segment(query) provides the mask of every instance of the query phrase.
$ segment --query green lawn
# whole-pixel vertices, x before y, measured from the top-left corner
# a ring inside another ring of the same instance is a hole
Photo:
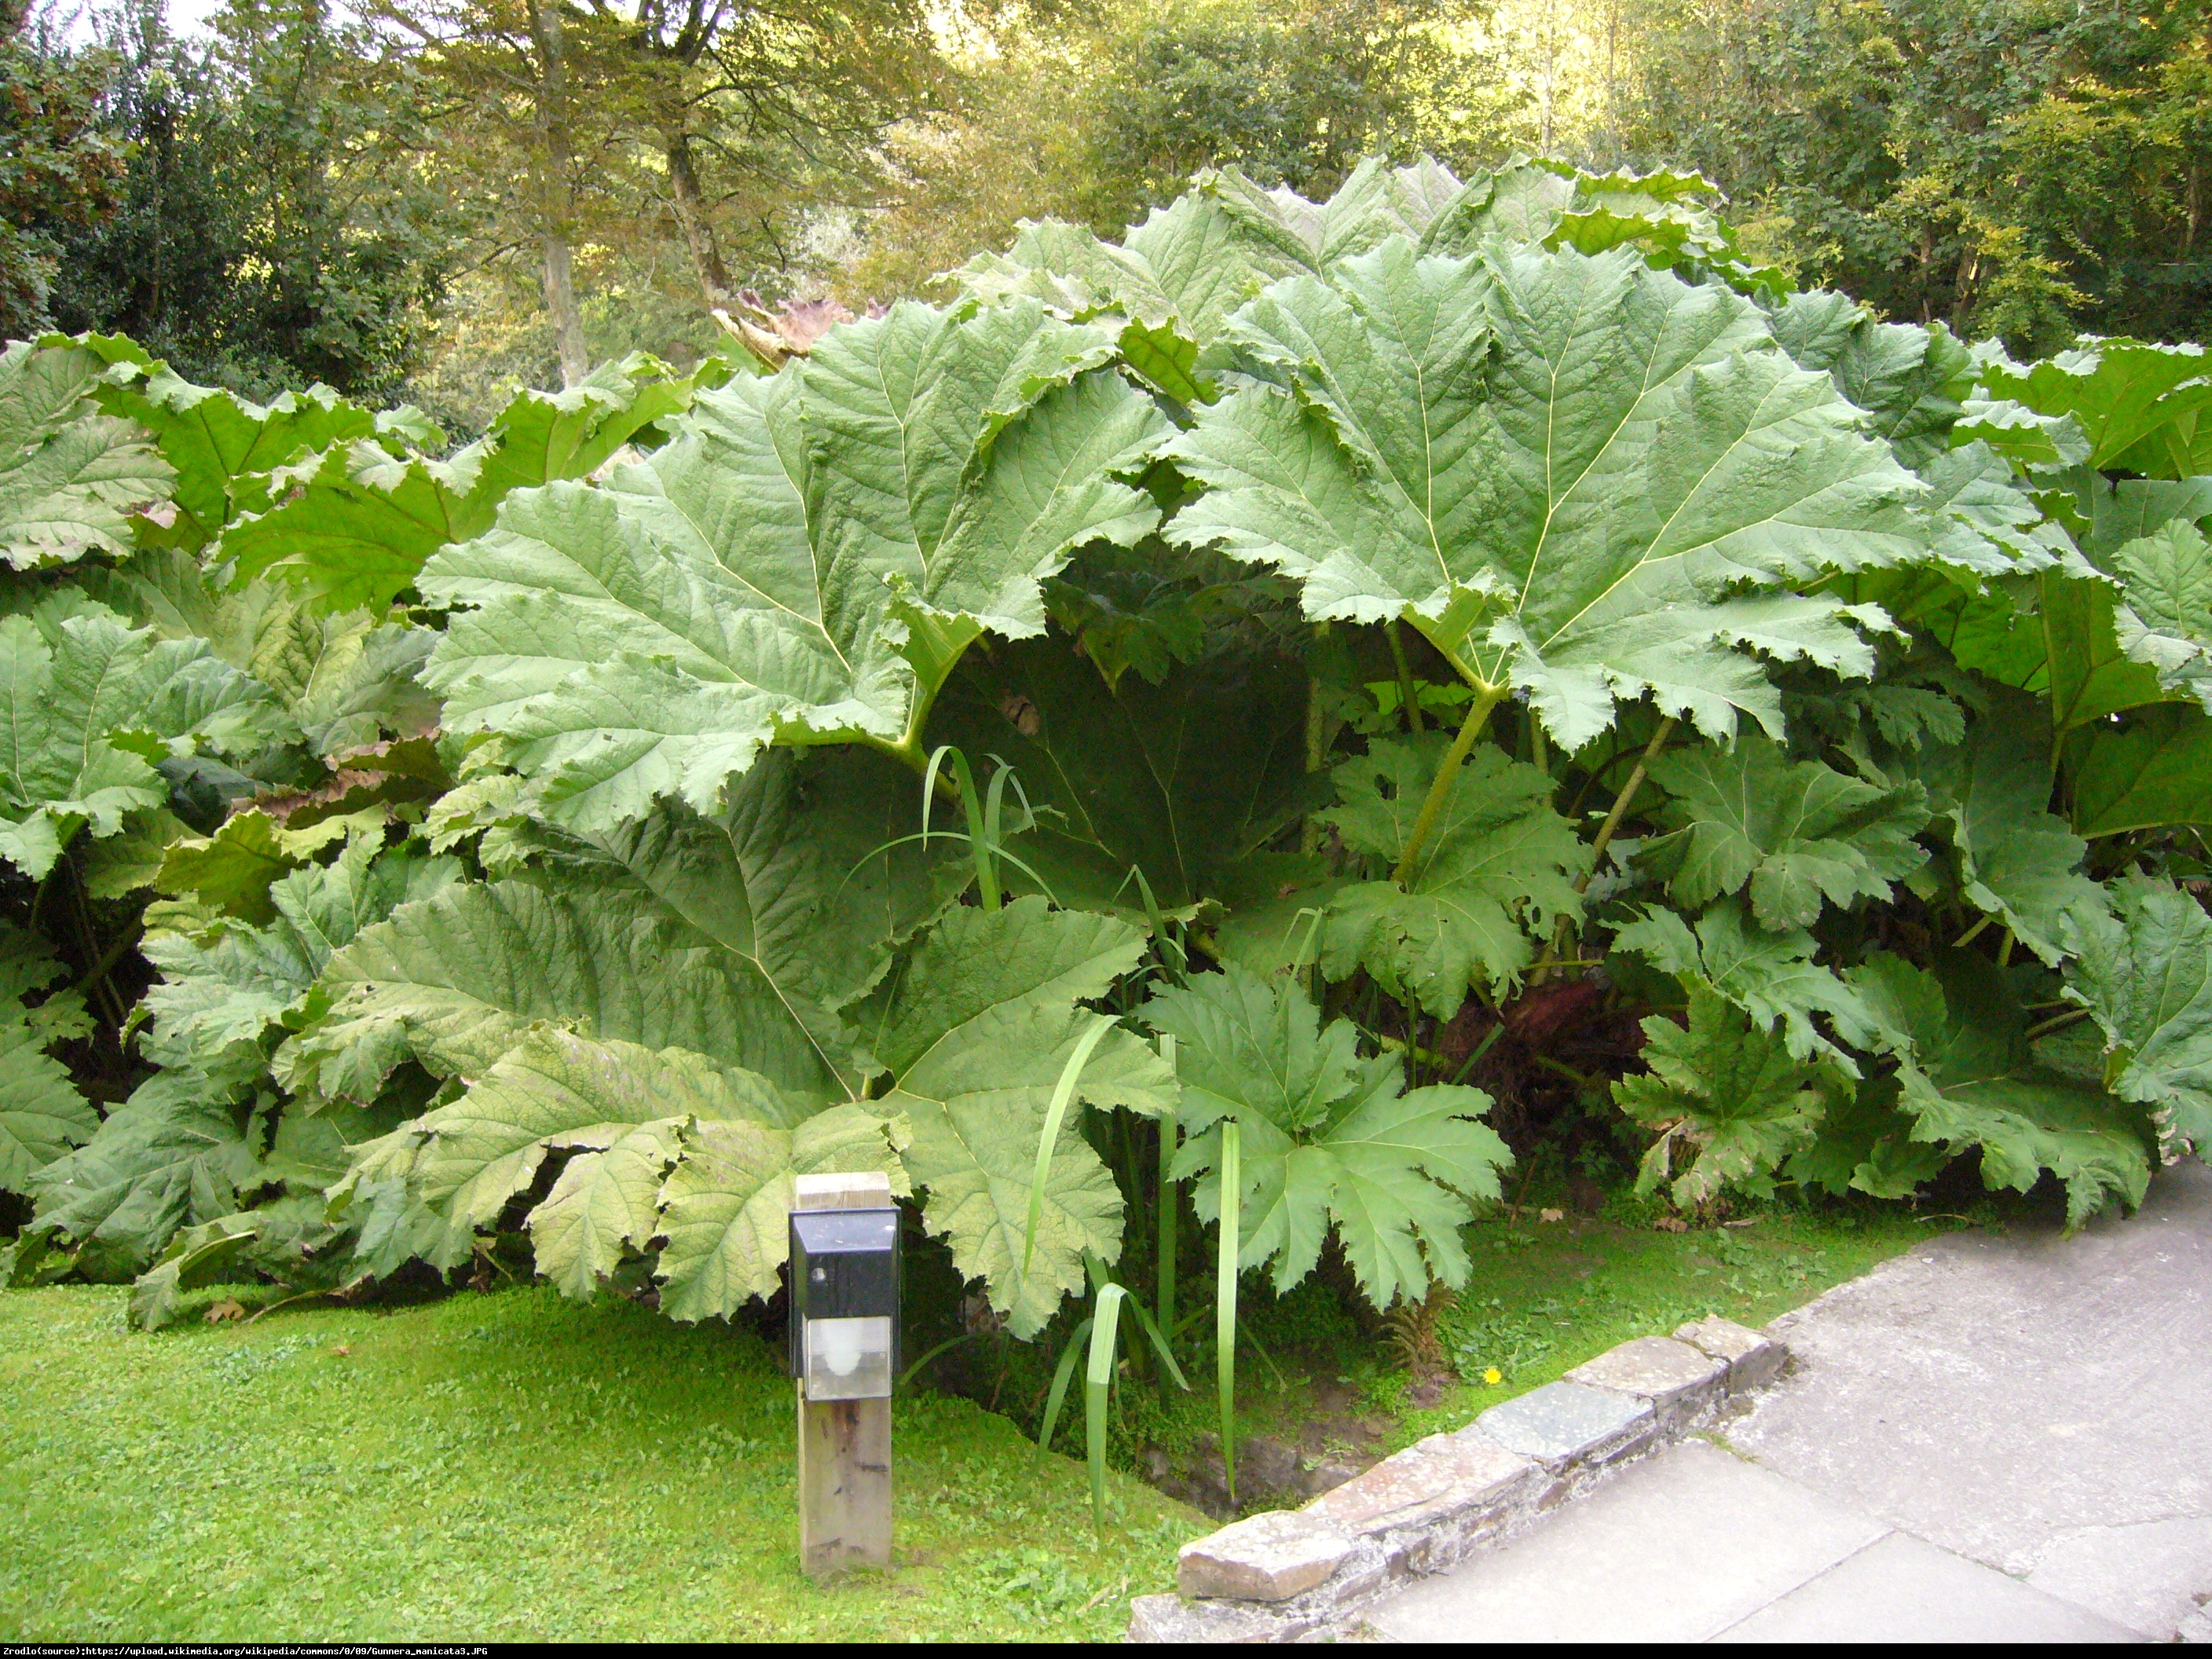
[[[149,1336],[125,1332],[122,1289],[70,1287],[0,1295],[0,1512],[9,1516],[0,1593],[0,1634],[27,1640],[588,1640],[1108,1638],[1125,1627],[1128,1597],[1170,1587],[1175,1545],[1211,1524],[1134,1481],[1115,1480],[1121,1516],[1094,1545],[1085,1470],[1024,1442],[1012,1424],[963,1401],[925,1397],[895,1407],[899,1571],[817,1589],[796,1568],[792,1391],[775,1352],[750,1333],[683,1328],[628,1303],[577,1308],[546,1291],[514,1290],[384,1311],[282,1311],[250,1327],[188,1325]]]
[[[1358,1329],[1345,1297],[1311,1280],[1272,1306],[1252,1296],[1251,1326],[1274,1362],[1239,1354],[1239,1434],[1269,1434],[1312,1450],[1336,1440],[1368,1453],[1399,1449],[1428,1434],[1462,1426],[1490,1406],[1554,1380],[1572,1367],[1630,1338],[1662,1334],[1711,1312],[1756,1327],[1923,1242],[1964,1224],[1961,1216],[1918,1217],[1899,1206],[1831,1202],[1751,1208],[1749,1224],[1674,1233],[1656,1230],[1640,1206],[1616,1197],[1601,1216],[1564,1212],[1553,1222],[1538,1218],[1565,1196],[1534,1199],[1516,1219],[1497,1215],[1473,1223],[1463,1234],[1474,1266],[1469,1283],[1435,1322],[1441,1357],[1456,1375],[1429,1405],[1407,1399],[1407,1374],[1387,1338],[1379,1340]],[[1152,1433],[1170,1446],[1188,1446],[1216,1426],[1212,1395],[1181,1398],[1156,1419]],[[1996,1206],[1980,1204],[1975,1219],[1985,1224],[2004,1224]]]
[[[619,1298],[581,1308],[543,1290],[509,1290],[377,1310],[280,1310],[249,1327],[187,1321],[152,1336],[125,1330],[123,1289],[70,1286],[0,1295],[0,1511],[11,1518],[0,1592],[0,1637],[38,1640],[1109,1639],[1124,1628],[1129,1597],[1171,1587],[1174,1546],[1212,1524],[1144,1486],[1116,1475],[1108,1535],[1094,1541],[1082,1465],[1039,1455],[1012,1421],[962,1399],[925,1396],[896,1403],[899,1571],[818,1589],[796,1571],[792,1394],[777,1352],[747,1330],[684,1328]],[[1342,1423],[1370,1454],[1451,1426],[1627,1337],[1659,1333],[1707,1310],[1759,1324],[1960,1219],[1917,1219],[1897,1207],[1765,1208],[1751,1226],[1668,1234],[1626,1208],[1545,1222],[1534,1206],[1468,1229],[1474,1279],[1437,1323],[1445,1356],[1476,1379],[1416,1407],[1387,1348],[1352,1324],[1340,1297],[1317,1283],[1254,1314],[1287,1380],[1253,1357],[1240,1364],[1242,1431],[1328,1441]],[[1125,1428],[1183,1445],[1213,1422],[1210,1393],[1160,1404],[1142,1388],[1124,1395]],[[1033,1410],[1031,1377],[1006,1389],[1010,1410]]]

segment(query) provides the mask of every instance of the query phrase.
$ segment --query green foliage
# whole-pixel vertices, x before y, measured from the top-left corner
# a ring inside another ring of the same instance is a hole
[[[58,341],[8,357],[0,419],[35,459],[90,423],[151,483],[77,501],[68,556],[27,559],[0,616],[0,696],[13,701],[0,879],[0,1184],[34,1200],[17,1274],[144,1275],[137,1318],[159,1325],[216,1273],[252,1273],[301,1293],[517,1255],[574,1299],[650,1283],[673,1319],[726,1318],[774,1289],[793,1179],[807,1170],[882,1169],[1012,1334],[1034,1338],[1126,1257],[1173,1283],[1180,1182],[1215,1235],[1216,1376],[1234,1376],[1239,1269],[1291,1290],[1335,1250],[1378,1310],[1474,1282],[1463,1236],[1511,1161],[1476,1074],[1525,1128],[1622,1107],[1604,1133],[1644,1152],[1644,1189],[1692,1206],[1784,1183],[1902,1198],[1963,1157],[1994,1187],[2063,1186],[2070,1221],[2142,1198],[2154,1151],[2203,1147],[2202,825],[2212,822],[2207,556],[2185,353],[2112,343],[2031,367],[1753,267],[1695,174],[1595,174],[1525,160],[1464,179],[1430,161],[1360,164],[1327,202],[1216,172],[1115,245],[1051,224],[963,270],[964,298],[830,326],[773,375],[622,360],[559,394],[526,393],[457,452],[417,416],[307,392],[261,404],[191,385],[124,340]],[[1176,1331],[1140,1347],[1098,1313],[1100,1365],[1179,1370]]]
[[[118,835],[129,813],[163,806],[169,791],[158,763],[249,752],[281,731],[284,718],[264,689],[217,659],[198,641],[158,641],[150,630],[133,630],[97,604],[66,605],[66,591],[30,615],[0,618],[0,710],[5,710],[7,733],[0,742],[0,854],[33,878],[44,878],[81,828],[98,839]]]
[[[2103,895],[2078,869],[2087,844],[2047,809],[2052,793],[2053,771],[2041,711],[2019,699],[2000,699],[1960,744],[1929,747],[1918,764],[1939,817],[1948,819],[1961,896],[1978,910],[2002,921],[2013,935],[2047,963],[2059,961],[2068,916],[2085,908],[2101,908]]]
[[[1765,928],[1803,927],[1818,919],[1825,902],[1848,908],[1860,899],[1886,900],[1894,882],[1918,869],[1927,855],[1911,838],[1928,821],[1924,792],[1917,784],[1885,791],[1814,763],[1791,763],[1772,743],[1747,735],[1728,753],[1706,749],[1660,758],[1650,773],[1670,798],[1660,817],[1672,833],[1646,842],[1641,856],[1647,867],[1666,878],[1670,896],[1686,909],[1747,889],[1752,915]]]
[[[422,574],[427,599],[479,607],[441,641],[429,676],[458,731],[498,730],[549,817],[587,832],[640,817],[663,795],[710,811],[725,786],[778,733],[914,748],[931,702],[964,649],[987,628],[1018,638],[1044,625],[1038,582],[1092,536],[1130,541],[1156,522],[1157,509],[1108,474],[1135,468],[1161,417],[1124,382],[1102,368],[1111,346],[1101,331],[1065,325],[1018,304],[969,318],[910,304],[830,337],[799,371],[708,395],[665,451],[597,489],[554,489],[519,499],[491,536],[440,555]]]
[[[355,397],[389,397],[429,344],[431,309],[466,256],[465,209],[432,160],[441,137],[434,94],[408,66],[381,53],[368,25],[313,0],[240,0],[214,10],[200,39],[179,40],[158,4],[127,0],[95,20],[96,48],[71,54],[77,76],[104,71],[105,94],[88,137],[117,156],[102,212],[51,226],[61,252],[50,311],[61,328],[131,335],[187,372],[260,398],[325,381]]]
[[[94,1135],[100,1120],[76,1086],[66,1067],[46,1051],[58,1042],[84,1034],[89,1024],[80,994],[49,989],[66,969],[38,939],[9,927],[5,933],[0,973],[5,975],[4,1001],[0,1001],[0,1189],[22,1191],[32,1175]],[[26,1006],[22,997],[43,990],[50,992],[36,1006]]]
[[[1378,1309],[1425,1296],[1432,1281],[1463,1286],[1470,1267],[1456,1232],[1474,1201],[1498,1196],[1498,1170],[1511,1161],[1503,1142],[1480,1118],[1492,1103],[1479,1091],[1443,1085],[1407,1091],[1402,1060],[1359,1055],[1356,1028],[1341,1018],[1323,1026],[1317,1010],[1298,988],[1268,982],[1232,963],[1222,972],[1155,994],[1145,1010],[1150,1022],[1176,1037],[1176,1069],[1182,1085],[1182,1120],[1189,1133],[1174,1167],[1178,1178],[1200,1176],[1194,1199],[1202,1218],[1221,1213],[1221,1124],[1233,1121],[1241,1137],[1242,1267],[1272,1263],[1276,1288],[1285,1289],[1310,1273],[1332,1228],[1364,1295]]]
[[[1637,1185],[1639,1194],[1665,1185],[1676,1203],[1686,1206],[1711,1200],[1729,1185],[1763,1195],[1772,1192],[1772,1172],[1786,1158],[1814,1139],[1826,1105],[1822,1070],[1792,1056],[1784,1042],[1702,985],[1691,988],[1686,1028],[1661,1015],[1644,1020],[1645,1073],[1626,1077],[1614,1085],[1614,1099],[1632,1119],[1659,1135],[1644,1158]]]
[[[1656,908],[1618,928],[1613,949],[1641,957],[1662,972],[1674,975],[1692,998],[1708,992],[1742,1011],[1762,1032],[1780,1023],[1788,1052],[1802,1063],[1822,1056],[1849,1075],[1859,1075],[1859,1063],[1814,1022],[1822,1017],[1842,1042],[1860,1048],[1887,1047],[1879,1021],[1856,991],[1828,967],[1814,961],[1819,944],[1804,928],[1770,930],[1749,922],[1741,902],[1723,902],[1712,906],[1697,919],[1694,933],[1676,913]]]
[[[1622,21],[1607,47],[1605,125],[1586,143],[1699,167],[1721,181],[1769,246],[1812,279],[1850,292],[1891,318],[1943,319],[1962,340],[1999,333],[2027,350],[2070,345],[2076,327],[2151,338],[2202,337],[2204,293],[2189,179],[2205,157],[2203,13],[2191,3],[2136,12],[1990,5],[1974,0],[1886,0],[1841,8],[1802,0],[1771,5],[1692,6],[1667,0]]]
[[[1853,977],[1887,1028],[1908,1039],[1908,1058],[1899,1069],[1900,1108],[1916,1119],[1914,1139],[1978,1146],[1984,1184],[2027,1191],[2046,1168],[2065,1184],[2069,1223],[2077,1223],[2100,1206],[2108,1193],[2136,1205],[2148,1182],[2149,1164],[2139,1116],[2105,1093],[2043,1062],[2027,1036],[2025,1018],[1998,970],[1980,957],[1947,953],[1931,973],[1887,955],[1876,956]]]
[[[2115,638],[2124,655],[2153,666],[2164,690],[2187,692],[2212,708],[2212,636],[2206,633],[2206,617],[2212,615],[2212,547],[2194,524],[2175,519],[2154,533],[2124,544],[2112,554],[2112,574],[2121,582],[2127,599],[2114,608]]]
[[[697,380],[713,371],[682,378],[655,360],[636,356],[604,368],[561,393],[521,392],[500,413],[485,435],[442,460],[410,450],[404,440],[436,434],[403,427],[331,445],[270,471],[271,491],[280,498],[228,531],[222,544],[245,577],[270,575],[302,586],[324,609],[382,608],[414,583],[427,560],[447,544],[466,541],[491,527],[499,502],[513,490],[591,473],[635,436],[686,408]]]
[[[2134,878],[2116,885],[2112,912],[2076,916],[2080,932],[2072,943],[2080,962],[2069,973],[2067,994],[2089,1010],[2106,1039],[2106,1072],[2112,1092],[2154,1113],[2164,1139],[2186,1139],[2203,1152],[2212,1141],[2212,1078],[2206,1070],[2212,1058],[2212,924],[2197,900],[2170,886]]]
[[[1065,1291],[1083,1287],[1085,1250],[1110,1263],[1121,1255],[1122,1200],[1110,1173],[1067,1119],[1049,1158],[1033,1249],[1028,1223],[1035,1157],[1055,1083],[1091,1022],[1075,1003],[1103,994],[1143,954],[1142,935],[1113,918],[1049,909],[1042,896],[1024,896],[997,910],[955,908],[892,971],[883,991],[855,1011],[871,1048],[896,1079],[878,1103],[912,1124],[905,1167],[928,1194],[921,1213],[931,1232],[947,1237],[956,1267],[986,1281],[1016,1334],[1030,1335],[1044,1324]],[[1125,1031],[1099,1042],[1080,1074],[1080,1095],[1095,1106],[1158,1115],[1176,1104],[1175,1077],[1150,1047]]]
[[[600,1281],[662,1231],[670,1240],[660,1262],[671,1316],[689,1320],[733,1312],[745,1298],[770,1294],[787,1246],[781,1218],[790,1209],[793,1176],[814,1170],[887,1167],[896,1173],[903,1127],[850,1106],[817,1113],[758,1076],[676,1047],[653,1051],[623,1041],[595,1042],[543,1026],[532,1030],[460,1096],[359,1152],[341,1196],[395,1180],[463,1232],[494,1223],[510,1200],[530,1188],[549,1155],[569,1153],[550,1191],[525,1216],[540,1273],[568,1296],[588,1300]]]
[[[1863,673],[1872,657],[1858,630],[1881,622],[1832,599],[1771,591],[1829,568],[1878,568],[1923,555],[1926,538],[1906,506],[1917,487],[1826,379],[1797,370],[1771,346],[1755,308],[1718,287],[1691,287],[1620,248],[1594,257],[1496,246],[1475,259],[1425,258],[1395,241],[1314,278],[1287,280],[1239,314],[1234,358],[1254,381],[1214,405],[1166,452],[1210,489],[1170,526],[1177,541],[1217,540],[1239,558],[1273,560],[1301,581],[1310,617],[1370,622],[1404,615],[1462,672],[1486,686],[1523,688],[1555,738],[1577,748],[1607,729],[1617,702],[1645,694],[1717,738],[1733,735],[1739,710],[1778,731],[1780,709],[1759,667],[1738,647]],[[1639,504],[1626,525],[1605,509],[1621,495]]]
[[[1416,1001],[1438,1018],[1449,1018],[1474,988],[1516,984],[1534,956],[1530,937],[1581,915],[1580,896],[1573,878],[1588,871],[1588,851],[1551,805],[1552,781],[1544,774],[1486,746],[1454,770],[1441,811],[1403,879],[1362,882],[1339,889],[1328,898],[1321,934],[1321,964],[1328,975],[1344,981],[1363,969],[1397,999]],[[1351,851],[1385,860],[1395,871],[1404,859],[1415,820],[1444,752],[1441,737],[1431,741],[1375,740],[1364,758],[1345,763],[1334,773],[1340,805],[1319,817]]]
[[[129,547],[131,516],[167,501],[176,471],[129,421],[100,415],[94,405],[101,368],[91,353],[64,345],[48,348],[18,340],[0,352],[0,556],[16,570],[77,561],[89,551],[118,555]]]
[[[60,271],[62,239],[112,210],[124,149],[100,128],[99,109],[112,67],[97,56],[76,58],[52,51],[48,41],[25,38],[30,7],[18,4],[0,14],[0,340],[18,340],[46,327],[52,288]]]
[[[257,1129],[246,1108],[205,1099],[206,1082],[187,1070],[160,1073],[105,1121],[88,1144],[37,1170],[27,1183],[39,1205],[33,1230],[75,1247],[76,1269],[94,1279],[129,1278],[146,1266],[180,1226],[202,1224],[236,1212],[240,1192],[258,1185]]]
[[[1141,870],[1157,904],[1175,914],[1234,893],[1252,860],[1312,799],[1304,751],[1304,682],[1293,664],[1265,655],[1228,650],[1172,672],[1157,687],[1139,672],[1114,683],[1054,639],[1020,642],[993,660],[968,663],[945,687],[931,728],[971,752],[996,754],[1012,765],[1036,821],[1011,844],[1060,902],[1142,918],[1146,901],[1129,872]]]

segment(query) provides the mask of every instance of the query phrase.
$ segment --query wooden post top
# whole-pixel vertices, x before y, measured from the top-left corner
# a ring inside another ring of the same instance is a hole
[[[889,1208],[893,1203],[890,1177],[883,1171],[855,1171],[829,1174],[803,1175],[795,1177],[793,1209],[800,1211]]]

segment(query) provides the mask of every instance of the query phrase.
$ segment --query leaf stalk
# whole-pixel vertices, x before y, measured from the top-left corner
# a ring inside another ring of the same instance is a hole
[[[1675,716],[1663,718],[1629,775],[1621,787],[1592,845],[1591,868],[1577,878],[1574,884],[1577,893],[1586,891],[1610,842],[1634,801],[1647,775],[1649,764],[1660,753],[1676,725]]]
[[[1236,1502],[1235,1376],[1238,1259],[1241,1254],[1241,1126],[1233,1118],[1222,1123],[1220,1133],[1220,1195],[1219,1251],[1217,1274],[1216,1315],[1217,1388],[1226,1488],[1231,1504]]]
[[[1413,825],[1391,878],[1401,889],[1409,884],[1421,854],[1456,780],[1457,775],[1495,706],[1507,695],[1505,685],[1484,683],[1474,698],[1467,718],[1446,754]]]

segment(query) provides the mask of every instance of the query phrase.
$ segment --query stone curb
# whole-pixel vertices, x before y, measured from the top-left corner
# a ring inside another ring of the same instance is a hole
[[[1773,1381],[1788,1357],[1779,1340],[1715,1316],[1680,1328],[1672,1338],[1640,1338],[1619,1345],[1545,1387],[1489,1409],[1465,1429],[1427,1437],[1296,1510],[1255,1514],[1184,1546],[1178,1554],[1178,1593],[1136,1598],[1126,1639],[1133,1642],[1290,1642],[1340,1636],[1352,1617],[1414,1578],[1454,1569],[1474,1553],[1516,1534],[1621,1462],[1684,1437],[1722,1415],[1736,1397]]]

